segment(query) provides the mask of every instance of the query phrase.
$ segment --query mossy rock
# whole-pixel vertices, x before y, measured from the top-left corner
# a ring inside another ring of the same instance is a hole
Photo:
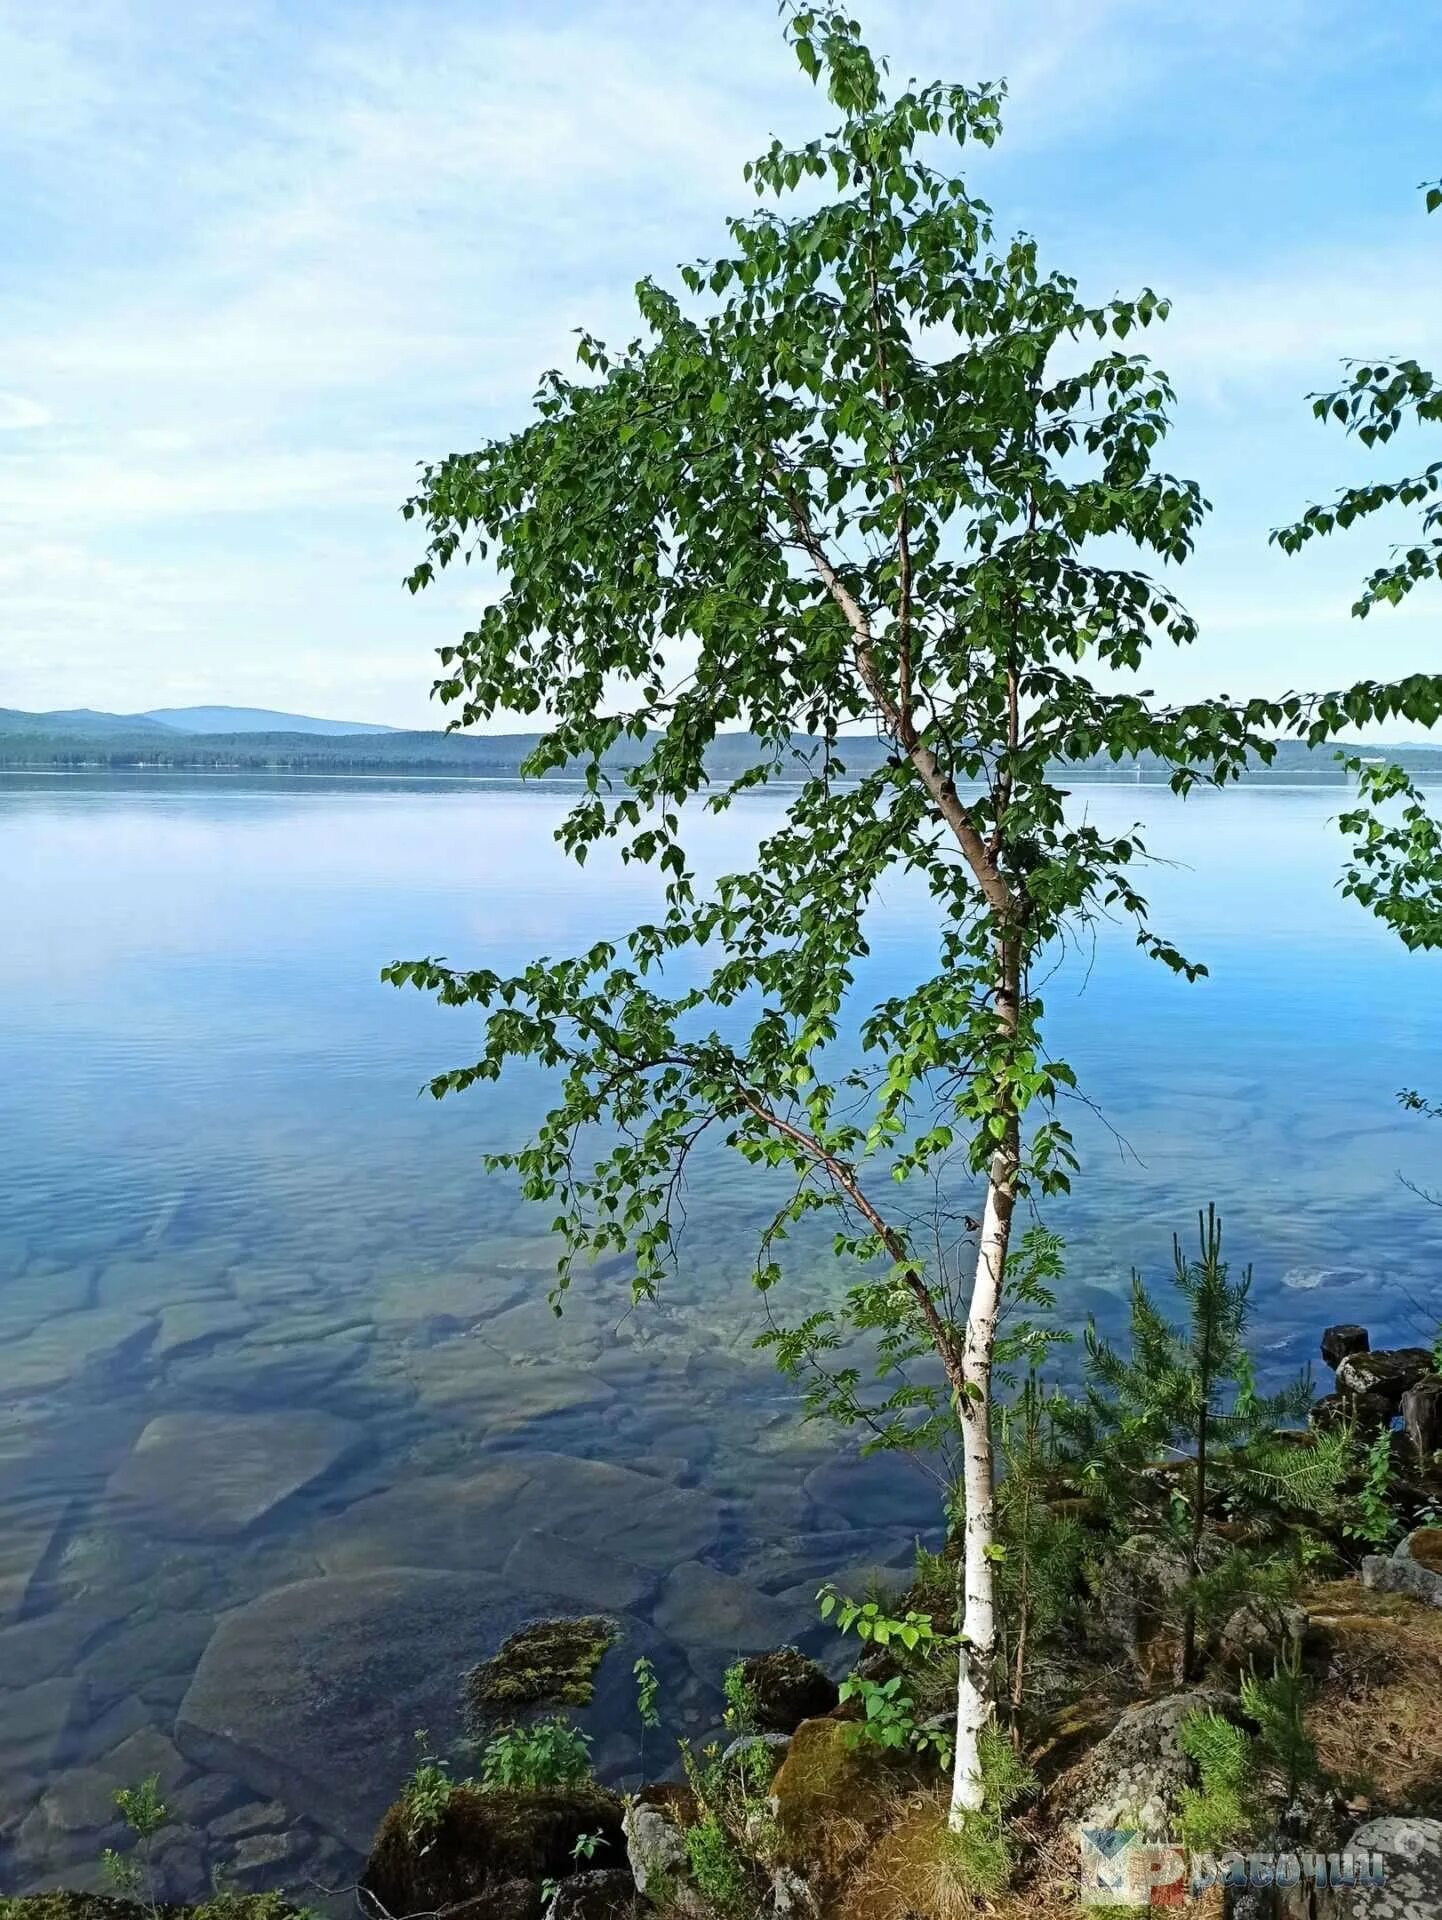
[[[818,1663],[799,1652],[793,1645],[750,1657],[742,1662],[742,1677],[754,1700],[757,1731],[790,1734],[805,1720],[826,1716],[836,1708],[839,1696],[837,1685]]]
[[[208,1901],[192,1904],[162,1903],[156,1908],[137,1900],[88,1892],[59,1889],[31,1895],[0,1897],[0,1920],[292,1920],[301,1910],[276,1892],[245,1894],[232,1891],[214,1895]]]
[[[473,1668],[465,1677],[466,1700],[472,1719],[485,1724],[534,1706],[585,1707],[591,1703],[597,1670],[604,1656],[620,1635],[616,1622],[601,1615],[576,1618],[554,1618],[531,1623],[510,1636],[492,1657]]]
[[[1411,1558],[1430,1571],[1442,1574],[1442,1526],[1427,1526],[1416,1529],[1408,1538],[1407,1545]]]
[[[794,1732],[784,1759],[770,1786],[777,1825],[779,1859],[801,1870],[809,1882],[818,1889],[834,1886],[876,1831],[890,1819],[899,1797],[919,1784],[918,1764],[909,1757],[900,1757],[857,1739],[855,1726],[833,1717],[804,1721]]]
[[[457,1787],[437,1822],[418,1846],[411,1838],[406,1806],[400,1801],[385,1815],[360,1882],[390,1914],[432,1912],[495,1893],[507,1882],[561,1879],[576,1871],[575,1845],[585,1835],[600,1834],[599,1858],[609,1863],[625,1859],[621,1799],[596,1784],[540,1791]]]

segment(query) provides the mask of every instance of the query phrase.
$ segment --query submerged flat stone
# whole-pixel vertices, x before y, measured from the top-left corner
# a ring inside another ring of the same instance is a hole
[[[667,1569],[706,1552],[718,1535],[719,1505],[702,1490],[682,1489],[623,1467],[567,1455],[514,1453],[495,1456],[476,1472],[461,1476],[439,1476],[355,1503],[344,1516],[318,1530],[308,1544],[325,1567],[344,1571],[389,1564],[498,1573],[517,1543],[540,1522],[567,1542],[574,1567],[592,1553],[648,1569]],[[547,1591],[567,1593],[585,1605],[621,1604],[555,1581],[546,1583]]]
[[[439,1751],[445,1751],[459,1730],[460,1673],[494,1652],[511,1633],[546,1612],[548,1600],[484,1576],[394,1568],[290,1583],[225,1616],[212,1637],[176,1718],[176,1741],[191,1762],[236,1776],[262,1798],[306,1811],[358,1852],[367,1850],[377,1824],[414,1762],[412,1730],[425,1727]]]
[[[113,1501],[140,1511],[148,1525],[175,1538],[226,1538],[247,1532],[288,1497],[330,1471],[360,1438],[360,1430],[351,1423],[319,1412],[278,1412],[257,1414],[193,1413],[159,1415],[144,1428],[132,1452],[111,1477],[108,1490]]]
[[[684,1645],[712,1647],[742,1653],[768,1649],[786,1641],[797,1625],[796,1611],[742,1580],[694,1561],[678,1566],[666,1580],[654,1617],[658,1629]]]
[[[154,1316],[124,1306],[82,1310],[47,1320],[26,1338],[6,1347],[0,1366],[0,1378],[7,1393],[51,1392],[83,1376],[126,1365],[148,1347],[156,1325]]]

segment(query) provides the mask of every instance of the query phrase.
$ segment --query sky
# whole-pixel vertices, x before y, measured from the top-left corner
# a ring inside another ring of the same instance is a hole
[[[460,575],[414,600],[402,588],[420,541],[398,513],[421,464],[523,426],[539,372],[573,364],[575,328],[629,339],[634,281],[721,250],[724,217],[751,205],[740,167],[772,138],[809,139],[833,118],[781,41],[775,0],[283,0],[0,0],[0,704],[28,708],[236,703],[404,725],[439,725],[433,650],[464,631],[487,582]],[[1442,214],[1426,220],[1418,183],[1442,175],[1442,71],[1434,0],[1171,0],[857,0],[868,38],[899,78],[1008,81],[1003,141],[967,166],[1003,231],[1024,230],[1095,299],[1149,284],[1173,299],[1172,320],[1143,338],[1180,390],[1167,465],[1198,480],[1216,508],[1178,585],[1203,631],[1190,655],[1160,654],[1147,680],[1164,698],[1316,687],[1442,665],[1442,594],[1422,589],[1405,608],[1352,621],[1349,604],[1396,530],[1375,523],[1289,559],[1267,545],[1268,532],[1341,484],[1442,453],[1419,442],[1371,455],[1313,420],[1305,396],[1334,382],[1341,356],[1412,355],[1442,367]]]

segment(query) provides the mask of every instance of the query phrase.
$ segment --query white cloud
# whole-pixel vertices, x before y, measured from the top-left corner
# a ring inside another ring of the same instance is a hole
[[[739,206],[739,166],[772,135],[810,134],[830,113],[796,77],[769,0],[578,0],[554,10],[422,0],[297,8],[272,0],[71,0],[58,9],[0,0],[0,204],[11,242],[0,261],[0,580],[5,583],[0,702],[148,705],[166,697],[315,705],[322,694],[351,711],[425,722],[432,647],[465,619],[474,580],[411,601],[399,588],[417,543],[396,517],[418,462],[519,422],[540,369],[571,361],[576,325],[628,338],[634,278],[723,244],[721,217]],[[1007,142],[981,169],[1027,198],[1118,125],[1156,126],[1171,88],[1275,69],[1326,49],[1336,0],[1282,0],[1263,10],[1232,0],[1190,14],[1143,0],[982,0],[962,11],[943,0],[878,0],[865,11],[873,43],[893,49],[895,75],[1010,76]],[[1350,258],[1327,236],[1259,274],[1190,268],[1156,352],[1230,432],[1241,390],[1271,383],[1307,428],[1299,392],[1352,347],[1415,350],[1435,338],[1442,286],[1412,245]]]

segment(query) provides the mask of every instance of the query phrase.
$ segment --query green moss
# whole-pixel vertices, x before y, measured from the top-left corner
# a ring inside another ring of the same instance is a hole
[[[130,1898],[60,1889],[32,1895],[0,1897],[0,1920],[151,1920],[152,1911],[148,1904]],[[157,1911],[162,1920],[290,1920],[304,1911],[274,1892],[252,1894],[224,1891],[194,1905],[161,1903]]]
[[[617,1623],[600,1615],[543,1620],[524,1627],[509,1638],[492,1658],[479,1664],[465,1677],[467,1700],[473,1718],[484,1722],[536,1705],[583,1707],[591,1702],[596,1672],[604,1655],[618,1637]]]
[[[403,1802],[393,1806],[381,1825],[361,1882],[391,1914],[431,1912],[474,1898],[512,1879],[562,1878],[575,1870],[574,1847],[585,1834],[600,1834],[609,1860],[624,1858],[621,1803],[615,1795],[589,1782],[583,1786],[547,1790],[484,1789],[468,1784],[457,1785],[420,1849],[413,1843]]]

